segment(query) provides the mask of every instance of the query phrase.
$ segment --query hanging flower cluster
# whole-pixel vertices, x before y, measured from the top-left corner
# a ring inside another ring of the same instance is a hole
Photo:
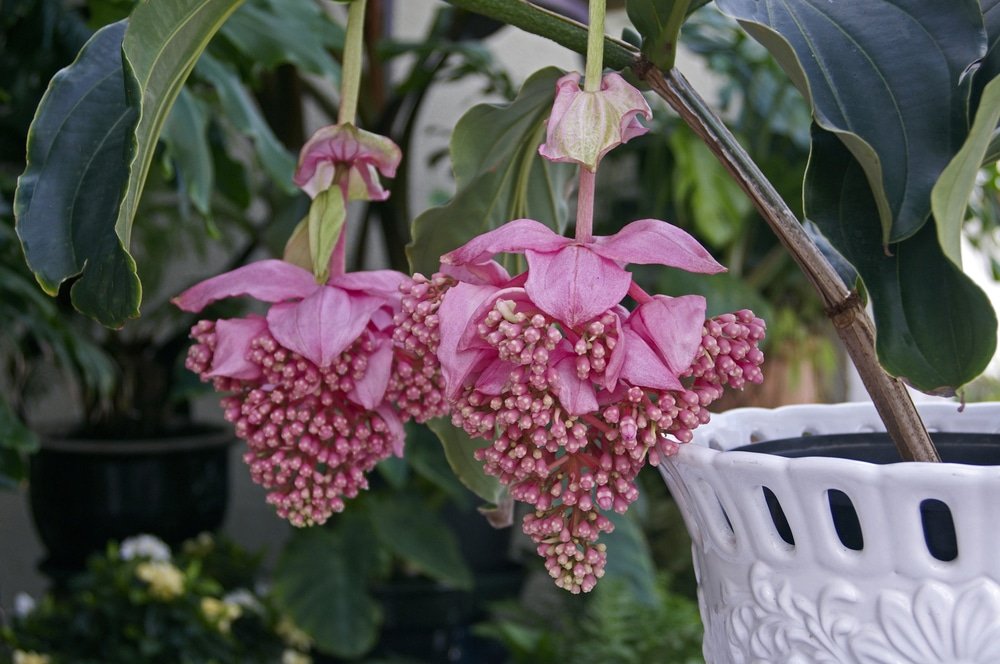
[[[265,316],[199,322],[192,328],[187,367],[226,395],[222,401],[226,419],[234,424],[236,435],[248,444],[244,457],[254,481],[269,489],[267,500],[275,506],[279,515],[298,527],[323,523],[367,486],[366,473],[391,454],[402,455],[404,442],[403,421],[413,418],[422,421],[446,412],[437,363],[428,363],[419,341],[424,329],[403,320],[412,314],[412,292],[421,288],[404,274],[387,270],[347,273],[332,266],[326,283],[317,283],[313,272],[281,260],[263,260],[204,281],[173,299],[184,310],[197,312],[216,300],[243,295],[271,304]],[[343,198],[381,200],[389,194],[379,183],[374,169],[391,176],[400,160],[399,150],[388,140],[350,127],[334,126],[319,130],[303,149],[296,180],[314,197],[326,188],[340,187]],[[330,260],[331,266],[342,265],[343,240]]]
[[[344,220],[348,200],[384,200],[388,195],[378,176],[393,176],[402,155],[389,139],[362,131],[346,121],[320,130],[304,146],[294,180],[314,201],[299,237],[298,260],[312,270],[281,260],[263,260],[202,282],[174,299],[180,308],[197,312],[218,299],[245,295],[269,305],[265,315],[196,323],[187,366],[223,394],[225,415],[248,446],[244,456],[254,480],[267,488],[279,515],[299,526],[321,524],[367,486],[366,473],[389,455],[403,453],[403,423],[449,414],[454,425],[489,444],[473,452],[487,473],[509,487],[511,497],[532,506],[522,524],[557,585],[575,593],[590,591],[605,571],[606,551],[598,536],[612,530],[611,512],[623,513],[638,497],[636,478],[642,468],[674,453],[709,416],[707,407],[729,389],[761,381],[763,321],[747,310],[706,319],[706,301],[700,296],[647,295],[633,280],[627,264],[655,264],[707,275],[725,270],[696,240],[680,229],[657,219],[635,220],[610,237],[592,234],[595,172],[610,149],[646,132],[639,119],[652,117],[643,96],[615,73],[601,77],[589,71],[584,90],[576,73],[560,78],[541,156],[581,166],[575,237],[567,239],[532,219],[516,219],[442,256],[440,273],[410,277],[390,270],[344,273]],[[523,254],[528,269],[513,277],[493,259],[500,254]]]

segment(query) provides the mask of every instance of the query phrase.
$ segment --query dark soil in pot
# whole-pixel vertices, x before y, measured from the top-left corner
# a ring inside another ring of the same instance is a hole
[[[749,445],[731,450],[770,454],[792,458],[817,457],[829,457],[854,460],[878,464],[902,463],[895,446],[887,434],[882,432],[818,435],[766,441]],[[944,462],[983,466],[1000,465],[1000,434],[932,432],[931,436]],[[926,544],[932,555],[939,560],[946,561],[954,560],[958,553],[954,522],[951,512],[947,505],[939,500],[929,499],[922,502],[920,508]],[[848,549],[859,550],[864,546],[863,532],[854,506],[847,495],[839,491],[829,491],[831,514],[840,540]],[[784,513],[775,495],[765,487],[763,491],[776,529],[785,542],[794,545],[794,538]]]

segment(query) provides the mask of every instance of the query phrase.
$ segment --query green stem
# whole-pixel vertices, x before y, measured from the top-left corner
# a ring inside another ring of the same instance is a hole
[[[342,65],[341,101],[338,116],[338,124],[354,124],[356,118],[363,63],[364,19],[367,0],[354,0],[349,6]]]
[[[604,63],[603,59],[606,6],[605,0],[589,0],[589,20],[584,90],[588,92],[595,92],[600,90]]]

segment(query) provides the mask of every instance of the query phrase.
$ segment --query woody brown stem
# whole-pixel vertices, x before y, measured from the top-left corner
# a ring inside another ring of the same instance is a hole
[[[824,307],[855,366],[901,456],[908,461],[941,461],[936,450],[903,383],[887,374],[880,365],[876,355],[874,326],[856,292],[849,291],[825,257],[807,234],[794,214],[722,121],[690,85],[677,69],[664,73],[641,60],[632,68],[685,122],[711,150],[748,196],[821,297]]]

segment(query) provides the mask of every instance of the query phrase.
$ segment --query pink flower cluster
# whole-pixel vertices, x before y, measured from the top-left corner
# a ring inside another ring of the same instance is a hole
[[[402,422],[411,418],[421,421],[445,413],[440,376],[419,347],[393,341],[394,322],[403,316],[404,291],[417,285],[401,274],[386,270],[333,276],[327,284],[317,285],[308,271],[281,261],[261,261],[197,284],[174,300],[182,309],[198,311],[213,300],[244,294],[272,304],[266,316],[198,322],[191,331],[195,342],[188,354],[187,367],[227,396],[222,401],[227,420],[234,424],[236,435],[248,443],[245,459],[254,481],[269,489],[267,500],[276,506],[278,514],[298,526],[319,524],[344,508],[344,501],[367,487],[366,473],[390,454],[402,455],[404,437]]]

